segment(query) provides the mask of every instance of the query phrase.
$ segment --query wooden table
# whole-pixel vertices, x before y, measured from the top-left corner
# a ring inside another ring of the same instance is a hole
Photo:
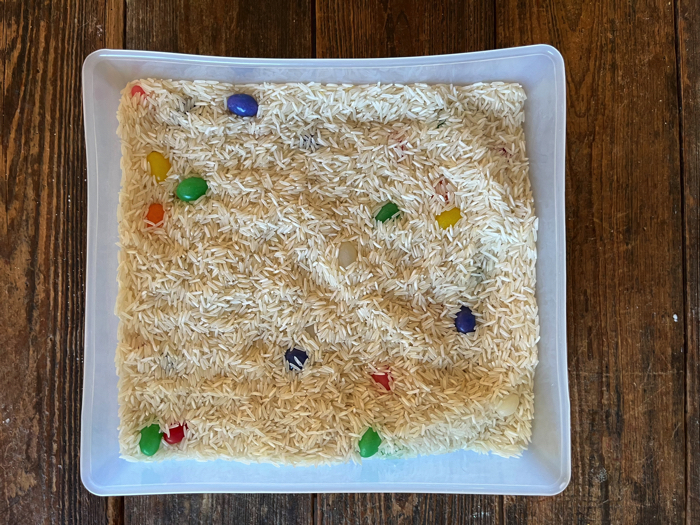
[[[700,523],[700,319],[700,8],[687,0],[603,1],[508,0],[485,2],[410,0],[9,0],[2,3],[2,149],[0,155],[0,285],[0,520],[4,523],[233,523],[366,524],[665,523]],[[89,494],[80,483],[79,469],[86,228],[86,175],[80,73],[83,59],[94,50],[105,47],[253,57],[367,57],[450,53],[548,42],[561,50],[567,66],[568,126],[567,156],[568,336],[572,418],[573,475],[570,486],[560,496],[540,498],[404,494],[368,495],[213,495],[101,498]]]

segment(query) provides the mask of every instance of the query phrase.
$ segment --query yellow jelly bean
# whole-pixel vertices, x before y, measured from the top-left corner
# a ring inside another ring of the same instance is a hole
[[[151,169],[151,173],[158,183],[163,182],[167,177],[167,175],[171,167],[170,161],[160,153],[155,151],[148,154],[147,159]]]
[[[456,207],[449,210],[447,210],[436,216],[437,223],[442,229],[446,229],[451,226],[455,224],[459,221],[461,217],[461,213],[459,208]]]

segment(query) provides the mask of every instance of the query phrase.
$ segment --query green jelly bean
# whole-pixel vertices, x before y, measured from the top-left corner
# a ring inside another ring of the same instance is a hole
[[[373,428],[369,428],[363,435],[359,442],[359,448],[360,456],[364,458],[370,457],[377,453],[378,450],[381,443],[381,439],[376,431],[375,432]]]
[[[178,185],[176,190],[176,194],[179,199],[186,202],[195,201],[206,193],[208,186],[207,182],[203,179],[199,177],[191,177],[181,181]]]
[[[139,442],[139,446],[142,453],[147,456],[153,456],[158,451],[162,436],[159,425],[157,424],[153,424],[146,427],[141,430],[141,437]]]
[[[399,213],[399,208],[396,204],[392,202],[388,202],[383,206],[377,214],[375,218],[379,221],[383,223],[390,219]]]

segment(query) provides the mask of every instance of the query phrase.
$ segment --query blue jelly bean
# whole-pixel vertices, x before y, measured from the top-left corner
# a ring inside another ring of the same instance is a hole
[[[455,326],[457,330],[461,333],[470,333],[476,331],[476,318],[468,307],[462,306],[460,311],[457,315],[455,319]]]
[[[287,362],[290,370],[300,371],[303,367],[308,358],[308,354],[304,351],[296,348],[293,348],[286,351],[285,355],[285,359]]]
[[[242,117],[251,117],[257,115],[258,107],[258,103],[252,96],[245,94],[235,94],[228,97],[227,102],[227,108],[233,113]]]

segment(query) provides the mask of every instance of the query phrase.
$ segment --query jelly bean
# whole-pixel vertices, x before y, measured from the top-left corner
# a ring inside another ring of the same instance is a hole
[[[436,216],[436,219],[440,228],[445,229],[456,224],[460,220],[461,216],[461,212],[459,208],[456,207],[449,210],[444,211],[440,214]]]
[[[388,202],[383,206],[377,214],[375,218],[379,221],[383,223],[397,215],[400,211],[398,206],[392,202]]]
[[[180,443],[184,439],[185,435],[185,431],[187,427],[186,423],[184,423],[179,425],[169,428],[169,434],[164,432],[163,439],[169,444],[174,445]]]
[[[363,435],[358,444],[360,456],[364,458],[368,458],[374,455],[378,450],[381,443],[381,439],[376,431],[372,428],[368,428]]]
[[[371,374],[371,376],[374,380],[376,382],[382,385],[387,391],[391,391],[390,382],[390,376],[387,372],[383,374]]]
[[[148,154],[147,159],[151,169],[151,173],[158,183],[163,182],[167,177],[167,175],[171,167],[170,161],[160,153],[155,151]]]
[[[287,362],[290,370],[300,371],[303,367],[308,358],[308,354],[304,351],[296,348],[293,348],[286,351],[285,355],[285,359]]]
[[[242,117],[251,117],[257,115],[258,107],[258,103],[252,96],[245,94],[235,94],[228,97],[227,102],[227,108],[233,113]]]
[[[162,436],[159,425],[157,424],[153,424],[140,430],[141,435],[139,443],[139,446],[142,453],[147,456],[153,456],[158,451]]]
[[[186,202],[195,201],[206,193],[208,186],[207,182],[203,179],[199,177],[191,177],[183,180],[179,183],[176,190],[176,194],[179,199]]]
[[[315,326],[312,324],[309,325],[305,327],[305,329],[306,332],[310,337],[315,338],[316,336]]]
[[[457,330],[462,333],[468,333],[476,331],[476,318],[468,307],[462,306],[460,311],[457,315],[455,319],[455,326]]]
[[[500,401],[496,408],[496,412],[503,417],[508,417],[516,412],[520,401],[518,394],[510,394],[504,398]]]
[[[152,203],[149,207],[146,217],[146,221],[152,226],[156,226],[162,223],[164,218],[164,209],[162,205],[158,203]]]
[[[131,92],[131,96],[133,97],[137,95],[141,95],[143,97],[147,96],[146,95],[146,94],[142,87],[138,85],[136,85],[132,87]]]
[[[339,265],[343,268],[346,268],[352,264],[356,260],[358,255],[357,250],[355,246],[352,242],[344,242],[340,244],[338,258]]]

